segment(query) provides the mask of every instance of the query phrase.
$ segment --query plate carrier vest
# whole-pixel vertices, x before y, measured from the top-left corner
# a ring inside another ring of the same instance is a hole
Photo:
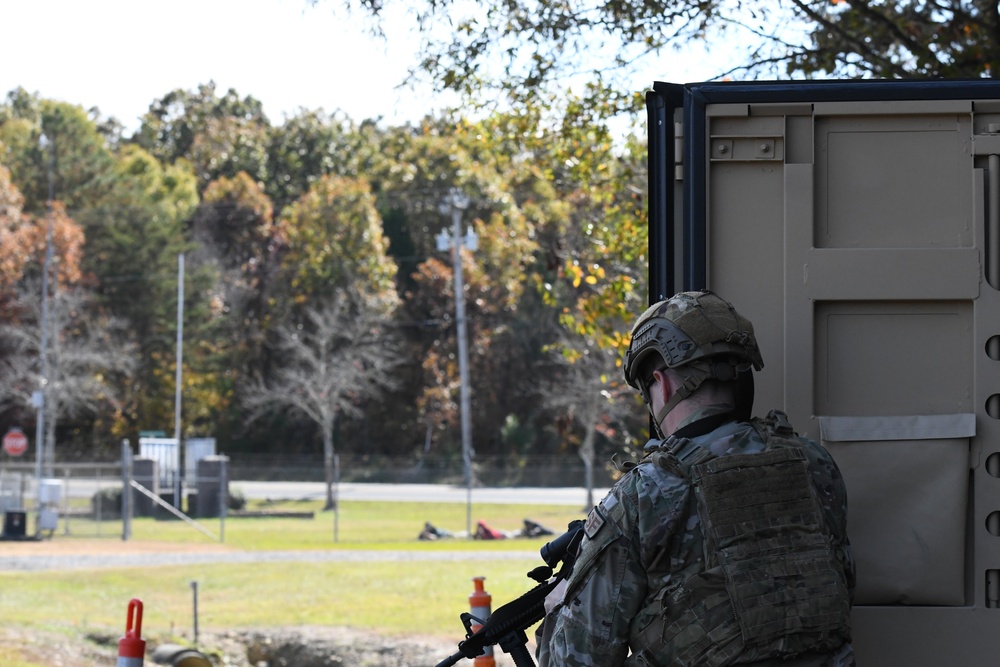
[[[845,575],[811,477],[808,455],[782,412],[773,410],[765,420],[755,419],[750,423],[766,444],[762,452],[719,457],[688,439],[669,439],[648,457],[653,463],[690,482],[704,537],[704,569],[661,598],[662,612],[658,619],[633,635],[633,653],[626,665],[702,665],[716,667],[831,652],[850,640],[850,596]]]

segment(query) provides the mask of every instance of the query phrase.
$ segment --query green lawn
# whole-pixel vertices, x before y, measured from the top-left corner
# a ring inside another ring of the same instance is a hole
[[[453,532],[464,531],[466,526],[466,505],[456,503],[404,503],[343,501],[338,512],[322,511],[322,501],[286,501],[272,504],[256,501],[248,504],[246,510],[270,510],[276,512],[313,512],[313,519],[289,518],[227,518],[224,524],[218,519],[206,519],[198,521],[212,534],[223,537],[225,545],[250,550],[322,549],[334,548],[395,549],[435,549],[445,545],[450,549],[478,549],[483,547],[483,541],[460,539],[437,543],[419,542],[416,538],[426,521]],[[584,516],[579,509],[565,506],[485,504],[473,504],[472,527],[480,520],[497,529],[512,531],[522,528],[524,518],[529,518],[561,534],[571,520]],[[163,520],[137,519],[133,525],[133,539],[140,540],[205,543],[212,540],[178,519]],[[515,539],[490,543],[490,549],[538,549],[546,540]],[[334,543],[335,528],[338,539]]]
[[[193,625],[193,581],[198,581],[199,627],[202,631],[317,624],[373,630],[390,635],[416,635],[460,639],[464,633],[458,615],[467,610],[472,576],[484,576],[495,609],[535,585],[525,574],[542,562],[537,551],[552,537],[490,541],[455,539],[425,542],[416,539],[425,521],[454,531],[465,529],[465,504],[391,503],[348,501],[341,504],[338,520],[338,542],[333,541],[334,513],[321,511],[318,502],[271,505],[271,510],[315,512],[314,518],[227,518],[224,528],[225,548],[241,551],[269,550],[444,551],[519,551],[509,560],[487,560],[470,555],[468,560],[383,562],[373,558],[359,562],[223,564],[0,574],[0,615],[9,625],[71,633],[122,634],[128,602],[134,596],[144,601],[143,635],[152,638],[191,637]],[[481,518],[494,527],[510,531],[521,527],[524,518],[531,518],[561,534],[569,521],[583,515],[570,506],[474,505],[473,523]],[[179,520],[137,519],[133,527],[132,543],[154,542],[212,544],[212,540]],[[203,521],[206,528],[220,534],[219,519]],[[52,540],[65,542],[80,538],[56,534]],[[107,537],[109,545],[121,544],[120,537]]]

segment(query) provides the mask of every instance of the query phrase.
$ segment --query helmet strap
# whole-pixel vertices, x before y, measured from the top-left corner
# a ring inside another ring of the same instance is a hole
[[[654,427],[661,438],[666,436],[662,432],[660,425],[667,414],[671,411],[681,402],[697,390],[705,381],[711,377],[711,372],[698,367],[696,363],[688,367],[688,373],[680,387],[676,389],[666,403],[654,415],[650,409],[653,418]]]

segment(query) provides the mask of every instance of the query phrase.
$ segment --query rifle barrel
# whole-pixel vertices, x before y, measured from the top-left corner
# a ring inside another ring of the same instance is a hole
[[[442,661],[437,664],[436,667],[451,667],[464,658],[465,658],[464,654],[460,651]]]

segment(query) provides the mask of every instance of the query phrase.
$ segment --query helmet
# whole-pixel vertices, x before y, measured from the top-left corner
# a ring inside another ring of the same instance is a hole
[[[760,371],[763,367],[763,361],[749,320],[739,314],[731,304],[710,291],[681,292],[653,305],[640,316],[633,327],[629,346],[624,356],[624,373],[626,382],[641,392],[646,402],[650,402],[646,378],[639,376],[644,369],[648,372],[651,354],[659,357],[657,368],[675,369],[687,379],[659,416],[653,415],[657,424],[667,412],[707,380],[740,381],[741,387],[738,400],[741,415],[748,418],[752,402],[752,369]],[[749,381],[749,396],[744,387]]]

